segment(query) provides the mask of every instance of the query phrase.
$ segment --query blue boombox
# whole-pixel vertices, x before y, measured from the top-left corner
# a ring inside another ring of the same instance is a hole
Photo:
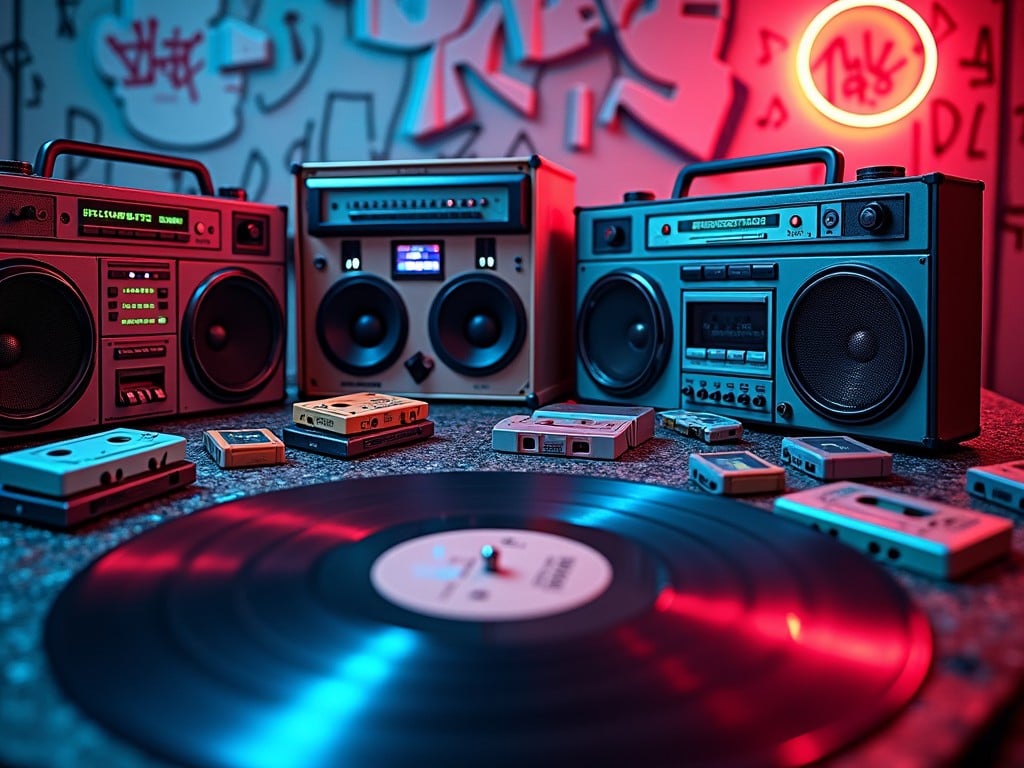
[[[979,433],[983,183],[936,173],[907,178],[899,166],[860,168],[855,182],[842,183],[844,158],[835,148],[823,147],[761,156],[693,164],[681,171],[671,200],[637,199],[614,205],[583,208],[577,212],[577,388],[580,399],[715,412],[756,424],[819,432],[835,432],[932,448],[975,436]],[[825,185],[738,194],[686,197],[690,185],[699,176],[796,164],[821,161],[827,170]]]

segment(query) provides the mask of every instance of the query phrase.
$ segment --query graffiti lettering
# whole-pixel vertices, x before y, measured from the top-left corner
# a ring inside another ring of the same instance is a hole
[[[389,2],[385,0],[357,0],[353,5],[353,35],[358,42],[375,47],[400,51],[422,51],[456,35],[468,26],[475,9],[475,0],[422,0],[416,3]]]
[[[979,31],[973,58],[969,59],[963,58],[959,60],[962,67],[982,70],[983,75],[979,77],[970,79],[970,87],[992,85],[995,81],[995,70],[993,48],[991,36],[991,30],[987,27],[982,27]]]
[[[601,28],[601,20],[594,0],[562,0],[556,4],[542,0],[501,0],[504,9],[507,43],[513,60],[523,63],[548,63],[585,49],[589,46],[592,35]]]
[[[734,85],[730,67],[720,58],[721,39],[728,19],[727,8],[713,3],[697,4],[656,3],[652,9],[638,0],[620,0],[618,12],[613,18],[619,44],[631,63],[649,79],[669,89],[668,95],[626,75],[615,79],[601,110],[600,122],[610,124],[619,110],[623,111],[667,141],[697,157],[708,157],[713,154],[733,102]],[[702,119],[693,120],[693,107],[700,104]],[[687,45],[680,47],[673,41],[687,39]]]
[[[958,106],[949,100],[942,98],[937,98],[932,101],[930,116],[934,156],[940,157],[948,151],[959,136],[963,121],[963,116]],[[985,109],[985,104],[979,103],[974,106],[967,142],[966,156],[973,159],[982,159],[987,157],[987,152],[978,146]]]
[[[824,71],[824,88],[820,89],[827,100],[835,104],[841,99],[859,102],[863,106],[874,107],[878,104],[874,96],[885,96],[893,91],[893,75],[908,64],[904,56],[891,63],[887,61],[895,48],[892,40],[885,40],[877,56],[872,54],[875,47],[871,30],[866,30],[862,42],[862,54],[852,53],[846,39],[839,37],[832,41],[811,65],[812,72]]]
[[[112,35],[107,36],[106,42],[124,66],[128,73],[122,84],[126,86],[149,86],[155,82],[157,73],[164,74],[174,89],[187,89],[191,102],[197,101],[198,95],[195,85],[195,75],[206,65],[203,60],[190,64],[191,51],[203,40],[203,33],[198,31],[188,39],[181,39],[180,29],[175,27],[170,37],[164,38],[159,45],[169,51],[165,57],[157,54],[158,20],[152,17],[143,22],[138,20],[132,21],[133,40],[126,41],[118,40]]]
[[[958,26],[947,10],[938,3],[933,4],[933,12],[929,27],[937,44],[940,43],[951,35],[957,30]]]
[[[72,10],[79,6],[80,0],[58,0],[57,5],[59,16],[58,37],[64,37],[74,39],[76,36],[76,29],[72,15]]]
[[[250,152],[246,160],[244,170],[240,180],[240,187],[246,190],[250,200],[262,200],[268,186],[270,173],[268,160],[259,150],[254,148]]]

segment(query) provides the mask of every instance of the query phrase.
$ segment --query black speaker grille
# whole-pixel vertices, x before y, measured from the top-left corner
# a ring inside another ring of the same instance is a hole
[[[577,345],[580,359],[586,371],[601,389],[616,396],[627,397],[643,393],[662,375],[670,355],[672,340],[672,318],[658,285],[641,273],[629,271],[611,272],[597,280],[588,291],[581,305],[577,322]]]
[[[95,363],[95,334],[92,317],[87,304],[74,286],[58,272],[42,264],[19,262],[0,266],[0,425],[24,427],[46,423],[64,412],[76,402],[87,385]]]
[[[224,269],[214,273],[204,280],[190,298],[183,319],[183,360],[189,376],[195,386],[213,399],[231,402],[246,399],[260,391],[276,371],[281,362],[284,339],[284,323],[282,310],[272,292],[257,276],[242,269]]]
[[[405,346],[408,333],[408,319],[404,303],[398,292],[387,281],[372,275],[358,275],[337,281],[320,302],[316,318],[316,333],[322,351],[329,361],[340,370],[352,375],[363,376],[382,372],[395,363]]]
[[[802,400],[820,415],[843,421],[868,421],[880,418],[901,403],[909,393],[920,369],[921,341],[920,320],[904,290],[882,273],[865,268],[842,267],[817,275],[803,286],[790,304],[784,327],[784,363],[792,384]]]
[[[428,319],[429,334],[434,351],[451,369],[468,376],[480,377],[493,375],[510,364],[520,352],[527,336],[527,319],[523,303],[512,286],[494,275],[468,273],[455,278],[446,284],[433,300]]]

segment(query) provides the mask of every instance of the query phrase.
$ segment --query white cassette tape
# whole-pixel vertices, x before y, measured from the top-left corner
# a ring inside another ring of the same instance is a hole
[[[185,459],[185,438],[173,435],[125,428],[117,428],[89,436],[75,438],[0,455],[0,486],[18,489],[56,498],[63,498],[85,491],[112,485],[144,472],[155,470]]]
[[[775,500],[774,511],[778,515],[799,521],[867,553],[875,559],[930,576],[947,579],[955,578],[1010,552],[1013,523],[1008,519],[857,483],[842,481],[786,495]]]

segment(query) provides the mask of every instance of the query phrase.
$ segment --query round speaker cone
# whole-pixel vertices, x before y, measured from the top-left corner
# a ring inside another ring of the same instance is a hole
[[[498,277],[482,273],[461,275],[447,283],[435,297],[430,310],[428,321],[430,337],[435,352],[451,369],[468,376],[488,376],[502,370],[518,355],[526,338],[527,322],[524,306],[515,290]]]
[[[616,396],[627,397],[645,392],[663,373],[670,354],[672,339],[671,313],[657,284],[641,273],[632,271],[616,271],[603,276],[591,286],[581,304],[577,321],[577,342],[580,359],[586,371],[601,389]]]
[[[920,372],[923,338],[920,320],[905,290],[887,276],[873,269],[845,265],[818,273],[803,285],[790,304],[784,323],[783,361],[790,381],[801,400],[816,413],[830,419],[851,423],[863,423],[880,419],[906,400]]]
[[[95,363],[95,334],[91,312],[85,299],[67,278],[48,266],[33,262],[9,262],[0,266],[0,426],[22,428],[44,424],[58,417],[74,404],[88,385]]]
[[[278,301],[268,287],[257,276],[242,269],[230,268],[217,271],[204,280],[190,298],[183,318],[182,331],[183,358],[186,370],[194,385],[213,399],[225,401],[243,400],[257,393],[275,373],[281,363],[284,339],[284,320]]]
[[[316,323],[317,338],[324,354],[335,367],[352,375],[366,375],[378,373],[388,368],[397,360],[405,345],[408,333],[407,313],[401,296],[387,281],[371,275],[357,275],[336,282],[323,298],[317,312]]]

